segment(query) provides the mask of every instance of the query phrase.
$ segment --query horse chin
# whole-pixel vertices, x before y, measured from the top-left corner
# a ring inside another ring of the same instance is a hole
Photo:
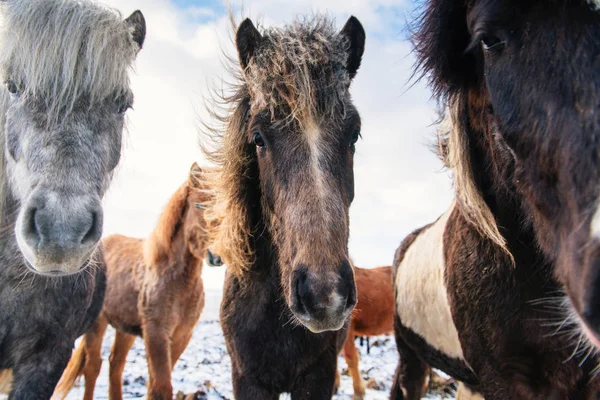
[[[94,251],[89,256],[85,257],[83,262],[79,261],[71,264],[65,263],[58,265],[46,265],[32,261],[27,257],[32,255],[21,250],[24,259],[24,263],[28,270],[39,276],[57,278],[75,275],[80,273],[90,266]]]
[[[584,333],[588,340],[596,349],[600,350],[600,336],[596,333],[591,330],[584,321],[583,322],[580,317],[580,325]]]
[[[337,331],[343,328],[348,318],[348,316],[343,317],[339,319],[335,319],[319,320],[312,318],[307,315],[301,315],[294,313],[294,316],[297,321],[311,332],[315,334],[331,331]]]
[[[573,304],[571,300],[567,297],[565,300],[565,304],[568,310],[568,319],[574,326],[578,327],[581,331],[581,338],[585,338],[589,343],[592,346],[600,352],[600,333],[591,328],[585,321],[584,319],[576,309]]]

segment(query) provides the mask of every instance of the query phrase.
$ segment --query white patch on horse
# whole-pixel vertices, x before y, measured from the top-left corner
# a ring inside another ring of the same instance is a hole
[[[320,128],[315,121],[311,121],[306,130],[306,135],[310,153],[310,162],[311,172],[317,189],[316,194],[321,199],[326,199],[326,186],[324,182],[324,176],[321,166],[321,161],[324,156],[324,153],[322,147],[322,133]]]
[[[443,236],[448,219],[451,212],[452,207],[434,224],[419,235],[409,248],[398,268],[395,282],[397,290],[396,304],[398,313],[403,325],[423,337],[428,344],[449,356],[464,361],[464,357],[457,330],[453,322],[444,279],[445,267],[443,253]]]
[[[591,6],[595,8],[596,10],[600,10],[600,0],[589,0]]]
[[[600,205],[599,205],[593,217],[591,222],[590,233],[591,237],[596,239],[600,239]]]

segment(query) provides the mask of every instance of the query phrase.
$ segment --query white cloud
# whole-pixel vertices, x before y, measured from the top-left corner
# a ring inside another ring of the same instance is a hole
[[[409,44],[402,40],[403,17],[392,7],[406,4],[401,0],[290,0],[285,2],[268,0],[254,0],[244,5],[245,13],[266,26],[291,21],[297,14],[325,11],[336,18],[340,28],[351,13],[363,22],[367,31],[367,46],[363,63],[353,87],[353,96],[363,119],[363,140],[359,142],[355,161],[356,197],[351,213],[351,234],[350,251],[358,265],[369,266],[391,263],[395,249],[405,235],[414,229],[435,219],[449,205],[451,198],[450,184],[446,174],[440,172],[441,164],[427,146],[433,138],[435,115],[427,90],[420,83],[409,89],[408,83],[413,62]],[[130,112],[129,137],[118,174],[106,200],[105,232],[144,237],[151,231],[162,207],[175,189],[186,179],[188,170],[193,161],[204,162],[197,142],[197,118],[203,114],[203,100],[208,94],[209,83],[227,76],[221,64],[221,47],[230,55],[235,54],[230,39],[229,23],[226,17],[211,18],[212,11],[198,1],[198,5],[186,10],[179,9],[167,0],[104,0],[110,5],[119,9],[126,15],[139,8],[147,18],[148,36],[137,63],[137,74],[133,79],[133,87],[136,98],[134,111]],[[198,20],[210,21],[200,24],[194,24]],[[233,5],[239,9],[239,1]]]

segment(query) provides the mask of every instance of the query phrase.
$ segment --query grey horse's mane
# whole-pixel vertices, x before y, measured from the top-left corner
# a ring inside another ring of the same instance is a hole
[[[111,9],[89,0],[8,0],[1,3],[2,18],[0,32],[0,71],[4,80],[13,80],[21,89],[24,95],[43,101],[51,113],[71,110],[75,101],[85,97],[90,106],[113,96],[121,96],[129,84],[129,70],[138,50],[133,40],[130,29],[118,11]]]

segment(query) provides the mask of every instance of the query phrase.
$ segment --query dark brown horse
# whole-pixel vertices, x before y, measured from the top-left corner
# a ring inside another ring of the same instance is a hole
[[[122,375],[127,355],[137,336],[142,336],[145,343],[149,370],[148,399],[165,400],[173,398],[171,379],[172,369],[187,345],[204,306],[204,289],[201,274],[207,246],[203,204],[207,202],[206,188],[202,177],[203,171],[194,163],[189,178],[174,194],[165,208],[153,233],[145,240],[113,235],[104,240],[107,275],[106,299],[100,316],[84,336],[79,346],[75,351],[56,390],[54,399],[62,399],[67,395],[79,375],[85,375],[85,400],[93,400],[94,387],[102,364],[101,346],[103,337],[108,324],[112,325],[117,331],[110,358],[109,397],[113,400],[122,399]]]
[[[225,100],[231,112],[225,116],[223,131],[214,131],[217,149],[208,155],[222,168],[210,185],[215,191],[215,204],[208,208],[218,222],[209,242],[228,266],[221,312],[221,320],[228,350],[232,359],[233,388],[236,399],[278,399],[280,393],[290,392],[293,399],[330,399],[333,393],[338,353],[346,337],[347,320],[356,303],[355,283],[348,257],[349,208],[354,196],[353,157],[360,130],[360,118],[350,98],[350,85],[360,65],[365,39],[364,29],[356,18],[351,17],[341,32],[336,31],[332,22],[320,15],[280,28],[259,32],[250,20],[245,20],[237,29],[236,40],[242,71],[233,95]]]
[[[354,266],[354,271],[357,293],[357,304],[352,315],[347,338],[343,348],[343,352],[353,384],[354,393],[353,400],[360,400],[364,399],[366,389],[359,367],[359,355],[355,345],[355,336],[374,336],[392,333],[393,327],[394,305],[391,272],[391,267],[387,266],[370,269],[365,269]]]
[[[401,359],[392,393],[392,399],[419,399],[427,363],[442,370],[483,394],[486,399],[597,399],[600,393],[597,352],[600,341],[600,154],[600,16],[598,1],[570,0],[428,0],[415,40],[421,67],[430,75],[433,88],[440,101],[447,105],[448,126],[442,136],[440,149],[447,166],[452,169],[457,201],[437,221],[409,235],[397,251],[394,264],[396,307],[395,332]]]

